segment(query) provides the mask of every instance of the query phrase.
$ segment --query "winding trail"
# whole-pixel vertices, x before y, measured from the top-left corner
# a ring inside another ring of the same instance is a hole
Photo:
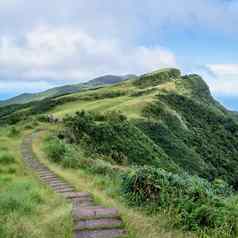
[[[50,171],[48,167],[35,158],[32,148],[32,141],[35,135],[29,135],[24,138],[21,148],[22,158],[27,166],[35,172],[43,183],[47,185],[57,193],[65,198],[72,203],[72,212],[74,223],[74,238],[117,238],[126,236],[126,232],[124,229],[123,222],[121,218],[117,209],[113,208],[106,208],[98,205],[94,203],[93,198],[91,194],[87,192],[79,192],[75,191],[75,188],[54,173],[55,172]]]

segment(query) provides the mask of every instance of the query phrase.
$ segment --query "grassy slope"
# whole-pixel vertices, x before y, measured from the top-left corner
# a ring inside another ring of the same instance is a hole
[[[38,180],[22,163],[20,151],[21,135],[9,136],[9,128],[0,128],[0,157],[2,153],[8,153],[15,157],[16,162],[8,164],[0,164],[0,238],[23,238],[47,238],[51,237],[58,238],[62,237],[71,238],[72,223],[70,213],[70,206],[65,203],[62,199],[57,196],[50,190],[40,184]]]
[[[66,103],[58,106],[51,111],[54,115],[61,117],[65,116],[67,114],[72,114],[76,112],[76,111],[85,110],[97,112],[104,112],[116,110],[116,111],[120,111],[130,118],[138,118],[142,117],[142,110],[148,103],[152,102],[156,94],[162,90],[172,91],[175,90],[175,82],[169,82],[162,85],[148,88],[146,89],[152,91],[144,94],[146,95],[137,96],[130,96],[136,93],[144,91],[143,89],[138,89],[131,81],[127,81],[127,82],[116,85],[98,89],[93,92],[91,91],[87,91],[63,97],[64,98],[71,96],[78,97],[79,100],[72,102]],[[85,96],[91,96],[95,94],[104,94],[108,92],[119,92],[117,91],[125,93],[125,95],[113,98],[107,98],[95,100],[80,100],[80,97]]]
[[[236,159],[238,152],[236,145],[237,137],[235,132],[238,127],[238,121],[233,117],[231,117],[229,112],[213,99],[206,84],[199,76],[195,75],[174,78],[174,76],[166,78],[169,71],[164,70],[145,75],[138,81],[130,80],[116,85],[103,88],[93,91],[88,91],[63,97],[63,98],[74,97],[74,101],[61,104],[55,107],[50,112],[59,117],[63,117],[67,114],[72,114],[77,111],[84,110],[103,113],[114,110],[120,111],[130,119],[145,119],[140,127],[143,132],[148,136],[182,167],[191,172],[212,179],[215,177],[221,177],[230,183],[236,186],[238,179],[233,176],[235,170],[238,166]],[[110,93],[118,93],[122,93],[113,97],[107,95]],[[147,109],[147,115],[143,114],[146,107]],[[229,143],[232,149],[227,148]],[[156,124],[150,123],[152,119]],[[155,127],[152,132],[150,127]],[[229,160],[232,161],[229,166]],[[147,107],[151,104],[151,108]]]
[[[4,101],[0,101],[0,107],[3,106],[15,104],[23,104],[35,101],[39,101],[44,99],[46,98],[73,93],[78,92],[86,88],[92,88],[96,87],[100,85],[109,85],[114,84],[123,80],[128,77],[134,78],[137,77],[133,75],[123,76],[106,75],[94,79],[84,83],[69,85],[61,86],[57,87],[38,93],[34,93],[30,94],[26,93],[20,95],[9,99]]]
[[[189,237],[191,238],[196,237],[194,234],[182,232],[171,228],[169,224],[174,217],[163,214],[153,216],[149,216],[140,210],[135,208],[131,208],[125,205],[125,204],[117,194],[118,184],[110,178],[98,175],[96,176],[86,172],[81,169],[66,169],[53,163],[49,162],[45,154],[42,149],[43,138],[45,138],[47,134],[46,132],[42,132],[35,140],[33,144],[33,149],[37,156],[44,163],[53,171],[62,177],[67,181],[72,184],[80,191],[87,191],[93,194],[97,201],[107,207],[117,207],[122,216],[125,223],[126,223],[126,227],[129,233],[128,238],[161,238],[159,237],[168,238],[184,238]]]
[[[143,112],[144,108],[152,102],[157,103],[162,102],[165,107],[166,115],[173,115],[178,119],[179,123],[177,129],[183,132],[190,131],[189,125],[186,116],[182,110],[177,108],[170,102],[164,101],[169,98],[171,92],[179,96],[184,96],[188,99],[192,99],[205,110],[204,112],[209,111],[210,115],[217,115],[223,117],[227,117],[227,112],[211,98],[205,85],[198,79],[186,80],[181,78],[172,81],[170,80],[152,87],[139,87],[135,85],[133,81],[129,81],[113,86],[102,88],[95,90],[91,90],[65,96],[53,100],[66,99],[74,96],[74,102],[64,102],[48,111],[44,111],[44,113],[51,113],[59,117],[63,117],[67,114],[71,114],[82,109],[97,112],[106,112],[112,110],[120,111],[126,115],[131,119],[145,119]],[[187,235],[174,231],[166,232],[167,221],[170,217],[165,218],[165,216],[155,217],[150,218],[141,212],[132,208],[128,209],[114,194],[115,184],[107,178],[88,174],[81,170],[77,170],[63,169],[50,163],[51,168],[57,172],[80,189],[90,191],[104,204],[112,205],[118,207],[127,223],[133,237],[139,238],[150,237],[158,237],[158,233],[160,237],[186,237]],[[151,118],[152,121],[165,123],[169,127],[172,123],[171,117],[165,118],[163,113]],[[112,92],[123,92],[120,96],[113,97],[104,96]],[[39,147],[35,146],[35,150],[41,158],[45,158]],[[192,158],[196,158],[195,165],[199,161],[198,157],[188,157],[188,159]],[[176,132],[175,128],[170,128],[171,132]],[[165,139],[170,139],[175,137],[169,137]],[[200,118],[196,116],[199,122]],[[180,158],[180,155],[174,155]],[[159,100],[156,96],[159,95]],[[187,153],[189,155],[195,155]],[[49,228],[43,228],[47,230]],[[192,114],[187,115],[191,116]]]

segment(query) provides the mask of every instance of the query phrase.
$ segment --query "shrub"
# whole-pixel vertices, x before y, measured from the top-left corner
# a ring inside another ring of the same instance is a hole
[[[50,136],[45,140],[44,145],[44,149],[49,159],[54,162],[61,164],[63,167],[68,168],[76,168],[79,166],[79,162],[81,154],[76,150],[76,147],[70,144],[65,143],[65,141],[58,138],[59,137],[54,136]]]
[[[170,68],[169,69],[161,70],[153,72],[150,74],[142,75],[139,79],[134,82],[135,85],[141,88],[149,87],[158,85],[163,83],[168,82],[172,80],[177,79],[181,77],[181,73],[178,69],[174,69]]]
[[[235,206],[231,207],[225,203],[224,197],[227,197],[229,193],[225,190],[219,189],[215,189],[214,185],[205,180],[195,176],[183,175],[176,175],[163,170],[150,167],[140,167],[142,168],[137,168],[133,171],[124,175],[122,185],[122,192],[124,196],[129,202],[131,204],[142,207],[149,206],[151,210],[155,211],[161,208],[169,210],[172,208],[173,212],[177,212],[179,219],[173,223],[179,225],[180,225],[190,230],[197,230],[206,228],[210,228],[212,229],[224,226],[228,227],[226,231],[233,237],[237,234],[238,230],[237,229],[238,210]]]
[[[225,196],[229,196],[233,193],[233,189],[232,188],[228,183],[221,179],[215,179],[212,183],[213,188],[216,194],[224,196],[225,194]]]
[[[194,175],[198,175],[206,178],[211,181],[217,178],[221,178],[238,190],[238,176],[235,175],[238,168],[237,156],[238,158],[238,139],[237,141],[238,126],[237,122],[226,113],[222,112],[217,106],[214,106],[214,101],[204,102],[201,100],[197,100],[195,95],[188,97],[174,92],[172,93],[158,95],[157,99],[152,104],[145,106],[144,115],[148,120],[137,126],[158,146],[163,149],[168,156],[177,164],[186,171]],[[197,86],[197,90],[203,92],[201,87]]]
[[[14,156],[13,156],[7,152],[0,152],[0,164],[5,164],[3,165],[15,163],[15,159]]]
[[[51,161],[56,162],[61,162],[66,151],[66,149],[65,145],[61,140],[56,137],[49,137],[45,142],[45,150],[47,154],[47,155]]]
[[[17,136],[21,133],[20,132],[15,126],[11,126],[9,130],[8,136],[9,135],[11,137]]]
[[[62,158],[62,165],[66,168],[77,168],[79,165],[79,157],[78,159],[79,155],[78,156],[77,152],[72,146],[65,144],[65,150],[64,154]]]
[[[95,120],[94,114],[82,111],[77,113],[74,117],[68,117],[65,121],[65,137],[71,142],[78,144],[80,144],[89,152],[112,158],[112,160],[118,164],[140,165],[144,165],[144,164],[164,167],[167,169],[176,170],[177,168],[171,160],[166,156],[162,150],[158,147],[138,128],[131,122],[128,121],[124,115],[114,112],[105,115],[104,120],[99,122]]]
[[[28,214],[32,212],[37,204],[41,203],[42,199],[38,189],[37,190],[37,185],[31,182],[20,180],[20,181],[12,183],[8,190],[0,193],[0,216],[7,215],[11,213],[16,212],[20,214]]]
[[[114,170],[112,165],[108,162],[99,159],[93,160],[92,160],[89,167],[85,169],[89,170],[89,172],[96,174],[107,175],[111,176],[115,174],[115,170]]]

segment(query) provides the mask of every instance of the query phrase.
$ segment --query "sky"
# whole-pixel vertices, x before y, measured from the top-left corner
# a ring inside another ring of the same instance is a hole
[[[208,84],[214,97],[231,110],[238,110],[238,43],[238,0],[146,0],[122,0],[118,1],[104,0],[43,0],[39,1],[27,0],[0,0],[0,100],[25,92],[37,92],[60,85],[84,82],[101,75],[110,74],[142,74],[157,69],[167,67],[178,67],[184,74],[191,73],[199,73]]]

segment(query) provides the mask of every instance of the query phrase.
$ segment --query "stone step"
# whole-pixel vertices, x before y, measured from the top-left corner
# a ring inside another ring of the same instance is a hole
[[[90,208],[86,207],[84,208],[77,208],[73,209],[72,214],[73,212],[73,217],[75,221],[84,220],[92,220],[100,218],[118,218],[120,217],[117,209],[113,208]]]
[[[28,165],[36,171],[41,168],[39,166],[39,165],[32,164]]]
[[[43,168],[39,169],[37,169],[36,172],[41,173],[52,173],[49,169]]]
[[[61,179],[57,178],[49,178],[47,179],[41,178],[41,181],[48,184],[48,183],[53,182],[63,182]]]
[[[57,176],[50,172],[42,174],[37,173],[40,178],[44,178],[57,177]]]
[[[52,182],[47,182],[47,185],[52,186],[54,186],[57,185],[55,186],[60,185],[68,185],[68,184],[62,181],[54,181]]]
[[[58,190],[63,189],[69,188],[74,189],[71,185],[65,184],[61,185],[63,184],[60,184],[56,185],[49,185],[51,188],[56,189],[60,189]]]
[[[39,177],[44,179],[57,178],[58,178],[55,174],[51,174],[49,175],[40,175]]]
[[[39,177],[42,178],[48,178],[50,176],[57,177],[55,175],[49,172],[48,173],[40,174],[36,172]]]
[[[100,219],[90,220],[80,221],[75,224],[75,230],[82,230],[80,231],[87,230],[92,230],[107,229],[118,228],[122,228],[123,224],[121,219],[107,218],[104,218]]]
[[[73,215],[75,227],[74,228],[74,238],[115,238],[124,237],[125,231],[123,228],[123,223],[121,219],[117,209],[113,208],[104,208],[104,207],[95,205],[92,197],[90,193],[84,192],[76,192],[74,188],[54,173],[46,166],[37,160],[35,158],[31,147],[32,143],[32,138],[30,137],[25,139],[22,145],[22,152],[23,158],[28,167],[34,170],[39,177],[42,182],[47,185],[57,193],[61,195],[72,203],[73,207],[72,215]]]
[[[89,207],[94,205],[93,199],[91,198],[86,198],[82,199],[74,198],[76,199],[71,199],[71,201],[73,205],[73,207],[77,208],[78,207]]]
[[[72,202],[74,208],[78,208],[79,207],[84,208],[93,206],[96,204],[92,201],[84,201],[86,202],[82,202],[78,203]]]
[[[76,189],[69,187],[65,187],[67,188],[53,188],[54,191],[58,193],[62,193],[71,192],[75,190]]]
[[[53,173],[51,170],[43,168],[39,168],[41,169],[36,169],[36,172],[41,173],[47,173],[48,172]]]
[[[64,194],[65,198],[71,199],[76,198],[91,197],[91,194],[87,192],[71,192]]]
[[[76,231],[75,234],[75,238],[119,238],[124,236],[125,235],[125,231],[122,229],[102,229],[102,230],[84,231]]]
[[[43,165],[41,164],[37,161],[33,159],[31,158],[33,157],[28,157],[30,156],[27,157],[30,165],[36,165],[40,167],[41,166]]]

